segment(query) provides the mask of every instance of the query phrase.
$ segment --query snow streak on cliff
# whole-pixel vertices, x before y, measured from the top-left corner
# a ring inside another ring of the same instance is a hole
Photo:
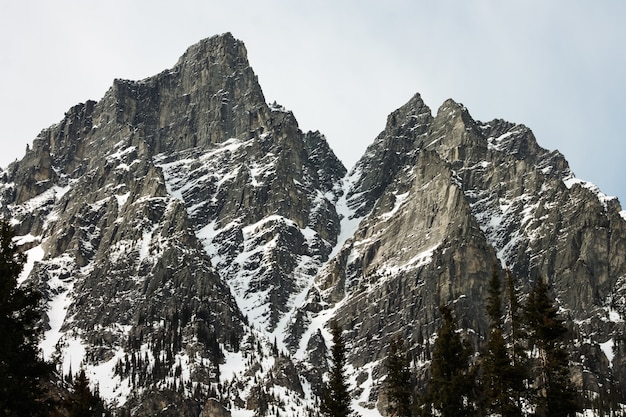
[[[619,202],[574,176],[562,154],[541,148],[528,127],[499,120],[476,122],[465,107],[448,99],[434,116],[418,94],[389,115],[386,126],[349,173],[336,158],[321,132],[301,132],[293,114],[279,105],[267,105],[242,43],[226,33],[191,46],[172,69],[142,81],[116,80],[102,100],[73,106],[60,123],[42,131],[24,158],[1,172],[0,205],[4,217],[10,219],[29,258],[20,282],[30,280],[41,288],[47,299],[46,330],[41,345],[45,358],[57,361],[63,375],[83,368],[109,404],[137,415],[194,415],[228,410],[233,415],[252,415],[266,409],[287,415],[306,415],[315,407],[327,368],[328,322],[334,318],[343,328],[349,351],[349,373],[354,408],[364,415],[384,414],[384,360],[391,337],[402,336],[412,352],[419,378],[423,378],[429,363],[428,351],[439,324],[438,306],[452,304],[464,332],[477,343],[487,329],[483,303],[492,269],[511,268],[524,292],[539,276],[549,279],[560,309],[574,331],[573,373],[580,388],[590,392],[614,384],[625,387],[624,352],[609,349],[626,329],[626,222]]]

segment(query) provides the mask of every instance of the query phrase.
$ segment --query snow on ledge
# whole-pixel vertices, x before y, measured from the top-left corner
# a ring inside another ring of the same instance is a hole
[[[17,281],[19,286],[27,279],[31,272],[34,267],[35,263],[41,261],[46,254],[41,243],[25,252],[27,257],[25,262],[24,267],[19,276]],[[18,246],[27,243],[39,241],[40,237],[36,237],[30,234],[23,236],[21,236],[15,240]]]
[[[387,275],[392,276],[397,274],[403,271],[413,270],[424,266],[432,262],[433,255],[440,245],[438,242],[437,244],[419,253],[410,259],[404,262],[400,265],[395,265],[385,264],[381,266],[379,270],[383,275]]]
[[[571,175],[563,179],[563,182],[568,189],[570,189],[577,184],[587,189],[596,195],[601,204],[602,204],[606,210],[609,201],[615,200],[618,197],[612,196],[608,196],[602,192],[600,190],[596,185],[590,182],[577,178]],[[625,211],[620,213],[622,217],[626,219],[624,216]]]
[[[601,349],[607,358],[609,363],[609,366],[612,368],[614,356],[614,341],[613,339],[609,339],[609,340],[605,342],[600,344]]]
[[[380,214],[380,218],[386,221],[393,217],[397,213],[399,209],[403,204],[409,196],[409,192],[405,192],[407,193],[401,194],[394,193],[395,200],[394,207],[388,212],[381,215]]]

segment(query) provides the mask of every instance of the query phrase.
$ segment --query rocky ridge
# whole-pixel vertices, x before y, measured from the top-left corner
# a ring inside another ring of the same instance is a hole
[[[173,68],[143,81],[116,80],[102,100],[73,106],[60,123],[42,131],[24,157],[2,172],[0,208],[13,223],[29,259],[23,279],[36,281],[48,298],[47,331],[41,345],[46,357],[58,359],[65,374],[85,367],[111,405],[138,415],[217,415],[274,407],[291,415],[305,415],[314,405],[326,366],[327,321],[334,316],[346,331],[355,408],[375,408],[384,371],[381,365],[390,337],[400,334],[408,341],[421,376],[428,366],[425,352],[438,326],[437,306],[451,302],[463,328],[478,342],[486,330],[483,302],[491,269],[509,267],[524,289],[539,277],[549,278],[560,307],[572,328],[576,347],[572,368],[580,388],[595,392],[608,384],[626,385],[623,353],[606,351],[626,329],[626,225],[617,199],[607,197],[590,184],[575,178],[562,154],[541,149],[529,128],[497,119],[486,123],[474,120],[466,108],[448,99],[433,116],[418,94],[389,116],[386,126],[349,174],[319,132],[301,132],[293,114],[276,104],[267,104],[241,42],[226,34],[204,40],[188,49]]]

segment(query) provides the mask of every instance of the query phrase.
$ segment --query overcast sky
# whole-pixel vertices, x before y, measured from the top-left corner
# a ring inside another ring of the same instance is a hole
[[[626,120],[626,1],[518,0],[459,0],[311,1],[112,0],[22,0],[18,1],[0,0],[0,167],[24,155],[25,148],[42,129],[60,121],[68,108],[89,99],[100,100],[115,78],[143,79],[173,66],[187,47],[207,37],[228,31],[246,43],[248,55],[268,102],[275,101],[293,111],[303,130],[320,130],[349,169],[384,127],[387,116],[418,91],[434,113],[447,97],[464,104],[476,120],[500,118],[530,126],[542,147],[561,151],[578,177],[595,183],[602,191],[626,201],[626,140],[623,126]]]

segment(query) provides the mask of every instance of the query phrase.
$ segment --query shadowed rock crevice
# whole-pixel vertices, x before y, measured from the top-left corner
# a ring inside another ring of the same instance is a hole
[[[475,120],[462,104],[447,99],[434,116],[418,94],[388,116],[386,125],[349,173],[333,152],[322,132],[301,132],[295,116],[277,103],[267,104],[242,42],[227,33],[192,45],[171,69],[140,81],[116,80],[101,100],[73,106],[59,123],[41,131],[24,156],[1,173],[0,212],[15,225],[19,245],[29,254],[28,278],[42,290],[46,299],[44,355],[58,362],[62,374],[83,367],[100,381],[100,392],[112,407],[138,415],[227,416],[251,409],[306,415],[316,406],[328,365],[328,320],[335,318],[344,330],[353,393],[364,407],[374,409],[385,375],[383,363],[391,337],[401,336],[416,361],[416,375],[423,380],[428,372],[428,353],[440,323],[438,307],[450,304],[465,338],[478,347],[487,331],[484,303],[494,266],[499,274],[508,267],[517,278],[523,298],[535,279],[546,278],[573,340],[571,369],[578,388],[593,392],[626,382],[624,351],[617,349],[609,359],[608,350],[626,330],[626,225],[618,199],[606,197],[594,186],[574,177],[563,154],[541,148],[529,127],[497,119],[486,123]]]

